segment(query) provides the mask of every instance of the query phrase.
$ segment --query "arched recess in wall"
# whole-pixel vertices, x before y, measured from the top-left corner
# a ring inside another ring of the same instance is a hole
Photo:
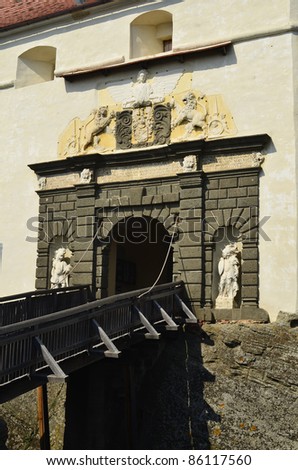
[[[136,58],[160,53],[170,51],[172,48],[172,33],[173,29],[172,18],[172,14],[163,10],[159,10],[145,13],[137,17],[131,24],[131,58]]]
[[[44,82],[54,80],[54,74],[56,59],[56,48],[48,46],[37,46],[26,51],[18,57],[17,69],[15,87],[19,88]]]

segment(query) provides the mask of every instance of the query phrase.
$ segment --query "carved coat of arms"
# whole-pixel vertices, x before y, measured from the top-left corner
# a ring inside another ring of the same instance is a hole
[[[192,81],[189,73],[186,82],[182,71],[167,71],[157,72],[153,78],[148,79],[148,71],[140,70],[135,80],[121,80],[113,83],[109,81],[101,92],[101,100],[104,104],[97,109],[93,110],[86,120],[82,121],[78,118],[73,119],[62,135],[59,142],[59,156],[63,158],[70,156],[96,152],[101,153],[155,145],[163,145],[173,142],[204,139],[208,140],[236,134],[236,130],[233,120],[220,95],[207,96],[199,91],[190,88]]]

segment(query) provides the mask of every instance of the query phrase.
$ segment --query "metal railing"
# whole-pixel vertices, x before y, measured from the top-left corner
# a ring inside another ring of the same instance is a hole
[[[28,308],[26,319],[22,319],[18,311],[16,315],[16,321],[8,323],[0,327],[0,390],[6,384],[25,375],[33,376],[46,368],[51,370],[55,378],[64,380],[66,376],[62,369],[63,361],[84,352],[92,353],[100,348],[104,348],[104,354],[108,356],[117,357],[120,352],[114,344],[115,340],[125,336],[129,337],[140,330],[145,331],[145,335],[150,338],[158,338],[159,334],[156,329],[156,324],[165,323],[167,329],[178,329],[177,319],[185,318],[191,322],[197,322],[196,318],[188,308],[183,300],[184,294],[184,284],[180,282],[155,286],[151,291],[143,289],[113,296],[104,299],[88,302],[78,306],[57,311],[51,313],[47,310],[45,314],[37,315],[36,311],[41,312],[42,308],[37,308],[33,316]],[[56,293],[58,299],[63,293]],[[14,317],[12,313],[10,319]]]
[[[9,296],[0,298],[0,327],[3,326],[33,318],[37,318],[54,312],[86,303],[94,299],[91,295],[90,287],[87,285],[85,286],[72,287],[44,290],[38,290]]]

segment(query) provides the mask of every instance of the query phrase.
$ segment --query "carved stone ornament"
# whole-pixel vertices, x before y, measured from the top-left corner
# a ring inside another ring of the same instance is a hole
[[[84,152],[90,145],[94,148],[98,146],[100,141],[100,135],[104,132],[111,122],[115,115],[114,111],[108,112],[108,106],[100,106],[97,110],[93,110],[94,118],[90,125],[85,125],[85,131],[83,148]]]
[[[258,152],[259,153],[254,154],[253,157],[253,161],[252,165],[255,167],[260,167],[264,161],[265,159],[264,155]]]
[[[182,165],[183,169],[183,172],[190,172],[197,171],[197,159],[196,155],[189,155],[185,157],[184,157]]]
[[[136,81],[129,84],[129,87],[124,87],[122,94],[119,98],[121,98],[123,109],[132,108],[144,107],[163,102],[167,94],[172,91],[182,73],[175,73],[166,76],[159,74],[149,81],[149,75],[148,70],[142,69],[137,73]],[[111,87],[112,94],[116,97],[118,92],[115,88]],[[127,96],[123,100],[123,93]]]
[[[93,171],[87,168],[84,168],[80,174],[80,183],[85,184],[86,184],[90,183],[93,177]]]
[[[67,261],[72,255],[71,251],[66,249],[62,247],[55,251],[55,255],[52,261],[51,277],[50,279],[51,285],[51,289],[63,287],[69,287],[69,274],[71,270],[71,266]]]
[[[41,177],[39,178],[38,179],[38,186],[40,190],[42,190],[46,188],[46,185],[47,181],[46,177]]]
[[[173,107],[177,109],[177,117],[173,121],[172,125],[172,129],[182,124],[185,124],[185,133],[183,137],[185,138],[195,130],[201,130],[202,134],[201,138],[204,138],[206,135],[207,121],[206,123],[207,111],[207,104],[204,99],[204,95],[200,94],[197,99],[195,95],[191,90],[182,98],[183,106],[179,106],[174,100]]]
[[[235,135],[236,129],[233,120],[220,95],[214,95],[208,96],[196,90],[190,90],[181,97],[173,95],[171,104],[172,110],[171,142],[204,139],[209,140],[219,138],[225,135]]]
[[[117,147],[121,149],[128,149],[132,147],[132,110],[125,110],[116,114],[116,139]]]
[[[218,271],[220,276],[220,280],[218,288],[219,291],[218,296],[216,299],[215,307],[220,309],[224,309],[233,308],[234,304],[234,299],[239,289],[238,283],[239,271],[239,263],[238,254],[239,252],[236,243],[233,243],[226,245],[222,251],[222,255],[219,261],[218,266]]]
[[[152,108],[149,106],[145,107],[141,107],[133,110],[132,118],[133,118],[132,122],[133,138],[137,144],[146,145],[152,140],[153,130],[153,121]]]
[[[156,71],[152,77],[147,70],[141,69],[135,78],[125,78],[107,81],[103,88],[99,90],[99,101],[102,105],[92,111],[85,121],[75,117],[59,138],[58,149],[59,157],[63,158],[94,153],[111,153],[134,148],[156,145],[164,145],[177,142],[203,139],[205,140],[218,139],[227,136],[235,135],[237,131],[232,117],[221,95],[206,95],[198,90],[190,88],[193,81],[193,74],[176,70],[169,70]]]

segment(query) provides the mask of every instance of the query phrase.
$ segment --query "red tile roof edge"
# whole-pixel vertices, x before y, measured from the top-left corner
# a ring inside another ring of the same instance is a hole
[[[91,8],[99,5],[103,5],[112,1],[113,0],[85,0],[89,3],[79,4],[75,4],[66,8],[62,8],[57,7],[57,2],[51,6],[47,5],[46,11],[49,13],[44,13],[41,7],[35,9],[31,7],[27,8],[31,4],[30,0],[24,0],[28,3],[25,4],[26,8],[23,11],[23,17],[20,21],[15,14],[17,6],[13,6],[11,7],[7,6],[3,7],[0,6],[0,14],[1,16],[1,9],[5,9],[7,14],[10,8],[11,12],[11,22],[9,21],[4,22],[0,16],[0,33],[1,32],[6,31],[28,25],[43,21],[60,16],[77,12]],[[41,3],[48,3],[47,0],[41,0]],[[69,0],[65,0],[64,3],[69,5]],[[61,7],[61,2],[59,2],[60,6]]]

